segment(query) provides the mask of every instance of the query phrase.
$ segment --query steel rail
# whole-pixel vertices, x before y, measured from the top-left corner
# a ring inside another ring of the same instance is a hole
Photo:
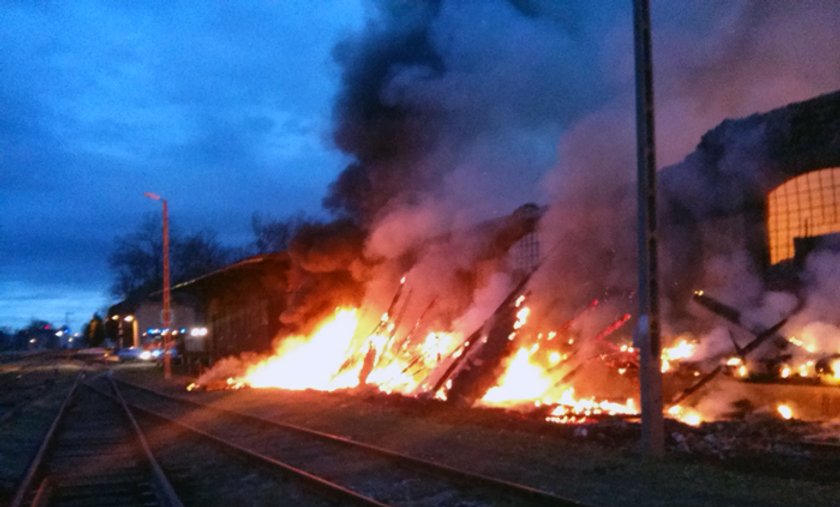
[[[138,412],[178,427],[185,431],[199,436],[225,449],[230,450],[250,460],[257,462],[275,472],[279,471],[286,475],[290,475],[301,480],[321,493],[345,504],[380,507],[391,507],[390,505],[356,492],[318,476],[283,462],[244,447],[167,416],[158,412],[127,401],[126,403]],[[90,386],[105,396],[110,395]],[[117,380],[113,381],[117,383],[130,384]]]
[[[152,478],[162,501],[169,507],[184,507],[184,506],[154,455],[142,430],[136,420],[132,412],[112,378],[109,376],[110,384],[115,394],[116,399],[130,423],[152,473]],[[104,393],[86,384],[90,388],[99,393],[105,395]]]
[[[577,507],[590,507],[586,504],[529,486],[473,472],[469,472],[447,465],[402,453],[349,438],[288,423],[284,423],[228,409],[217,407],[178,396],[174,396],[120,379],[113,379],[118,383],[174,402],[191,405],[229,415],[260,424],[277,427],[320,439],[324,441],[340,444],[352,448],[359,449],[397,461],[411,464],[417,468],[447,476],[456,479],[462,484],[469,483],[504,492],[517,494],[529,499],[532,505],[543,505]]]
[[[80,372],[65,397],[56,415],[47,431],[42,439],[41,444],[36,454],[33,458],[24,476],[19,485],[10,507],[20,507],[26,495],[32,489],[32,483],[39,468],[48,449],[52,443],[57,429],[66,412],[68,406],[80,382],[82,372]]]

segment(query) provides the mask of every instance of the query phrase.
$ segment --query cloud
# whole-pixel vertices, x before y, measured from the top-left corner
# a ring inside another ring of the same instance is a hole
[[[247,240],[249,217],[256,210],[276,216],[318,207],[325,184],[333,177],[344,158],[325,142],[325,132],[335,87],[330,52],[335,40],[359,23],[362,7],[355,2],[332,2],[311,10],[307,2],[253,2],[237,5],[185,2],[117,4],[88,0],[63,4],[4,3],[0,10],[4,28],[0,36],[0,111],[0,247],[4,260],[0,283],[36,286],[42,266],[67,265],[66,272],[89,270],[92,264],[104,269],[112,237],[134,229],[144,214],[157,208],[142,198],[142,191],[156,191],[171,199],[173,217],[185,229],[215,228],[223,241],[234,243]],[[84,290],[98,291],[103,279],[91,280]],[[54,247],[71,244],[74,250]]]

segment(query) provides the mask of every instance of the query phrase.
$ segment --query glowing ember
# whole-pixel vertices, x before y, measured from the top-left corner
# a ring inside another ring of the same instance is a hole
[[[700,425],[703,421],[703,417],[697,410],[679,405],[672,405],[667,411],[668,415],[677,420],[685,424],[696,427]]]
[[[816,347],[813,345],[797,338],[798,337],[792,336],[787,339],[792,344],[805,350],[810,353],[816,352]]]
[[[743,364],[741,359],[738,357],[731,357],[727,359],[726,364],[728,366],[739,366]]]
[[[598,401],[594,398],[575,399],[573,388],[567,388],[562,393],[555,407],[546,418],[546,421],[565,424],[585,422],[590,418],[594,416],[608,415],[612,416],[619,415],[637,415],[638,413],[634,400],[628,398],[625,403],[620,403],[603,400]]]
[[[527,318],[530,313],[530,309],[527,307],[523,307],[516,313],[517,319],[513,326],[514,330],[518,330],[527,322]]]
[[[832,376],[834,380],[840,381],[840,359],[838,359],[831,362],[830,366],[832,370]]]
[[[794,413],[791,406],[786,404],[778,404],[776,408],[778,413],[783,419],[788,420],[792,419],[794,417]]]
[[[798,375],[801,377],[810,377],[815,373],[814,369],[815,363],[812,359],[798,366]]]

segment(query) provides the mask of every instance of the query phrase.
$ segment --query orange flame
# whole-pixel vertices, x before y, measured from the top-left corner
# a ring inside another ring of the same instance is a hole
[[[248,368],[241,381],[252,387],[276,387],[294,390],[311,389],[331,390],[346,387],[353,387],[358,384],[358,377],[353,372],[339,373],[346,359],[346,353],[350,346],[358,324],[357,312],[353,309],[338,309],[333,319],[326,322],[310,337],[298,336],[288,338],[279,345],[273,356]]]

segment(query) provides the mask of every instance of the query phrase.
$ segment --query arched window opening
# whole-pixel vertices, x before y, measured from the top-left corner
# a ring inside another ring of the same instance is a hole
[[[795,257],[794,239],[819,236],[840,231],[840,168],[830,168],[810,172],[787,181],[769,193],[768,204],[767,225],[771,265]]]

